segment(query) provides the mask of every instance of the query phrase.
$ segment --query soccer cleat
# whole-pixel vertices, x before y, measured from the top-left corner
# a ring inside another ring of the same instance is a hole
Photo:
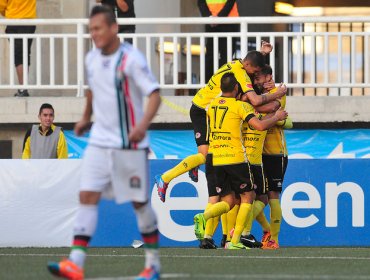
[[[163,180],[161,175],[156,175],[155,178],[155,182],[157,189],[158,194],[161,201],[164,202],[165,202],[167,187],[168,189],[168,183],[165,183]]]
[[[217,249],[217,247],[214,242],[214,240],[209,238],[204,238],[200,243],[199,248],[204,249]]]
[[[265,232],[267,231],[264,231],[263,234],[261,241],[261,242],[263,245],[264,247],[265,243],[266,245],[269,240],[270,242],[271,236],[271,235],[269,231]]]
[[[158,271],[156,269],[152,268],[146,268],[134,279],[137,280],[158,280],[160,279],[160,275]]]
[[[198,173],[199,167],[196,167],[192,169],[188,172],[190,179],[194,182],[198,182],[199,178],[198,177]]]
[[[241,243],[240,242],[236,244],[231,243],[233,242],[228,242],[225,247],[225,249],[233,250],[246,249],[246,250],[251,249],[245,246]]]
[[[227,240],[227,235],[223,235],[221,241],[220,246],[221,248],[225,248],[225,247]]]
[[[262,249],[267,250],[275,250],[280,248],[277,242],[274,241],[276,240],[270,240],[264,245],[263,245]]]
[[[257,241],[255,237],[251,234],[243,236],[240,237],[240,242],[247,247],[252,248],[260,248],[264,245],[261,242]]]
[[[199,213],[194,216],[194,232],[198,240],[202,240],[204,237],[205,228],[206,224],[203,213]]]
[[[84,272],[82,268],[81,268],[71,261],[67,259],[65,259],[60,262],[48,262],[47,268],[52,274],[56,276],[61,277],[72,280],[83,280],[84,278]]]

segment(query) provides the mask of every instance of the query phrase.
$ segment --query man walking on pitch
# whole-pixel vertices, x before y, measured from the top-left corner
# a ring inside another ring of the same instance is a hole
[[[129,44],[120,42],[117,36],[118,27],[114,14],[108,7],[97,6],[92,9],[89,26],[91,37],[97,47],[86,55],[86,66],[88,83],[90,89],[87,93],[87,104],[81,121],[76,124],[75,132],[78,136],[88,129],[93,111],[95,116],[95,121],[92,127],[88,147],[85,152],[82,170],[80,193],[80,206],[78,210],[74,228],[74,238],[69,258],[60,262],[49,262],[48,268],[52,274],[69,279],[79,280],[84,278],[84,265],[88,244],[96,229],[98,214],[97,206],[102,194],[112,189],[117,203],[132,202],[135,209],[139,229],[143,238],[145,250],[145,270],[135,279],[142,280],[154,280],[160,278],[160,264],[158,250],[158,232],[156,216],[148,201],[148,162],[147,158],[148,142],[146,131],[160,104],[159,85],[150,71],[144,58],[140,52]],[[144,96],[148,97],[147,107],[144,114],[142,106]]]

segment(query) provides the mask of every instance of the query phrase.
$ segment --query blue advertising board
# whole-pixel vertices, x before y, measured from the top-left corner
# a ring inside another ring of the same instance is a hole
[[[370,160],[364,159],[315,159],[305,160],[293,159],[289,162],[284,184],[282,198],[283,220],[279,239],[281,246],[370,246],[370,223],[367,207],[370,197],[369,185],[370,181]],[[184,174],[173,180],[169,186],[166,203],[162,203],[158,198],[154,185],[154,176],[161,173],[177,164],[180,160],[150,160],[150,172],[151,202],[158,216],[161,236],[161,246],[171,246],[182,247],[197,246],[198,242],[193,233],[193,216],[197,213],[202,211],[207,203],[207,190],[205,177],[202,169],[198,183],[194,183]],[[91,246],[130,246],[133,240],[141,238],[136,225],[135,215],[130,204],[118,205],[111,201],[103,200],[100,205],[98,229],[92,241]],[[256,237],[261,237],[261,229],[255,221],[252,232]],[[214,238],[218,244],[222,233],[219,227]],[[269,207],[265,207],[265,213],[269,218]]]
[[[292,130],[285,131],[287,145],[290,158],[308,159],[315,158],[369,158],[370,156],[370,129],[314,130]],[[154,130],[149,132],[151,155],[151,159],[181,159],[191,154],[196,153],[197,149],[192,130]],[[81,158],[84,150],[87,143],[88,137],[78,137],[74,136],[73,131],[65,131],[69,152],[69,158]]]

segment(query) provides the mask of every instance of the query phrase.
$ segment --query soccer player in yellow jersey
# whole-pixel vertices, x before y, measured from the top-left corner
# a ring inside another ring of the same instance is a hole
[[[199,240],[203,238],[207,219],[208,220],[228,212],[234,205],[234,193],[239,194],[241,199],[239,211],[236,220],[236,224],[233,236],[228,248],[231,249],[241,249],[246,247],[239,242],[247,219],[250,213],[255,196],[254,186],[244,148],[242,141],[241,129],[243,121],[246,121],[256,129],[261,130],[265,130],[275,125],[277,121],[283,120],[288,116],[285,111],[277,111],[274,115],[267,119],[263,120],[259,120],[254,113],[254,108],[249,104],[235,99],[239,91],[239,83],[233,73],[224,73],[221,79],[221,85],[222,95],[213,99],[209,106],[208,111],[210,135],[210,145],[209,154],[212,154],[211,166],[206,166],[206,173],[209,190],[215,189],[221,200],[211,206],[203,213],[198,214],[194,216],[195,228],[195,234]]]
[[[208,132],[206,111],[211,101],[221,93],[220,84],[222,75],[229,72],[233,73],[238,83],[239,92],[247,95],[250,103],[254,106],[261,105],[277,99],[285,95],[286,91],[286,87],[280,87],[275,95],[258,95],[254,92],[250,76],[259,71],[265,65],[263,53],[256,51],[250,51],[243,60],[236,60],[224,65],[212,76],[207,85],[198,91],[192,101],[192,105],[190,109],[190,117],[193,125],[195,138],[198,148],[198,153],[187,157],[176,166],[163,174],[155,177],[158,192],[160,199],[164,202],[168,185],[171,180],[184,173],[189,171],[198,166],[205,163],[209,145],[208,138]],[[195,174],[190,173],[191,178],[196,182],[198,179],[196,170]]]
[[[268,183],[268,199],[266,195],[258,196],[253,207],[253,215],[262,226],[264,233],[262,240],[263,245],[263,249],[275,249],[279,248],[278,241],[278,237],[282,217],[279,199],[282,188],[283,179],[287,165],[287,150],[283,127],[286,121],[291,121],[287,119],[268,130],[265,139],[263,147],[263,155],[262,157],[263,167]],[[257,92],[266,92],[264,85],[272,80],[272,69],[267,65],[256,76],[254,82],[254,87]],[[268,202],[270,205],[270,223],[268,223],[264,214],[263,209]],[[285,96],[280,99],[281,104],[281,108],[285,109],[286,101],[286,97]],[[270,94],[274,94],[274,90],[270,90]]]

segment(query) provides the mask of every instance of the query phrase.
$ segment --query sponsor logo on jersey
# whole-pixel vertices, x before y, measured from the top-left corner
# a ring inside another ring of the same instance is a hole
[[[252,84],[247,84],[246,86],[249,88],[253,88]]]
[[[219,99],[219,104],[222,104],[226,103],[226,100],[222,99],[220,101]]]

